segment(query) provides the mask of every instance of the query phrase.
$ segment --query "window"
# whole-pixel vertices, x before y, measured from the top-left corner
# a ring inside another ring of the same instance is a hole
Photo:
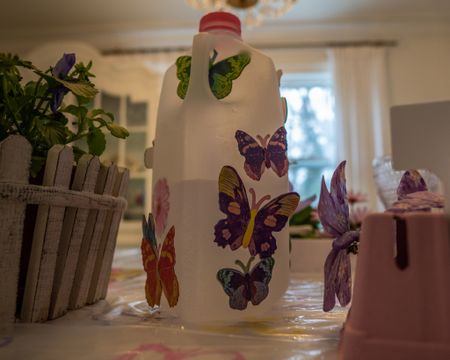
[[[109,131],[105,131],[106,145],[105,151],[100,157],[101,161],[107,164],[114,163],[121,167],[125,167],[130,170],[130,178],[128,184],[127,198],[128,204],[127,208],[124,214],[124,224],[130,221],[134,221],[138,233],[140,230],[140,222],[142,214],[146,213],[146,204],[145,199],[146,190],[151,187],[151,177],[150,172],[145,169],[143,161],[143,153],[148,144],[148,103],[142,101],[138,102],[132,101],[128,96],[122,95],[116,95],[102,90],[101,95],[96,97],[94,106],[103,108],[104,110],[113,114],[115,122],[127,128],[130,134],[126,142],[112,136]],[[86,151],[88,150],[84,140],[75,144]]]
[[[298,192],[303,199],[315,194],[319,197],[321,179],[324,174],[327,183],[330,179],[336,163],[336,138],[334,108],[334,98],[329,80],[325,74],[289,74],[283,77],[281,85],[281,96],[286,98],[288,105],[288,116],[285,126],[287,131],[289,168],[289,178],[294,190]]]

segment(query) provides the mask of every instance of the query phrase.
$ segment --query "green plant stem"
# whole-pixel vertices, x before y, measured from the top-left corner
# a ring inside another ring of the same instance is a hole
[[[72,137],[68,143],[70,143],[78,140],[89,135],[89,132],[85,132],[85,133],[78,134]]]
[[[47,102],[47,104],[43,112],[44,115],[47,113],[48,109],[50,106],[50,102],[51,101]]]
[[[36,98],[37,100],[37,95],[39,87],[39,86],[41,83],[43,79],[43,77],[40,77],[37,82],[35,88],[35,90],[33,96],[33,106],[35,103]]]
[[[42,97],[36,108],[36,111],[40,111],[39,110],[43,103],[47,98],[46,97]]]
[[[12,110],[9,105],[9,103],[10,102],[6,101],[4,103],[12,116],[11,119],[15,125],[20,135],[23,135],[15,114]],[[3,91],[5,98],[5,100],[7,100],[8,91],[7,90],[6,79],[4,76],[2,79],[2,83]]]
[[[16,127],[18,132],[19,132],[19,134],[23,136],[24,135],[16,119],[15,120],[15,115],[12,119],[12,120],[14,123]]]

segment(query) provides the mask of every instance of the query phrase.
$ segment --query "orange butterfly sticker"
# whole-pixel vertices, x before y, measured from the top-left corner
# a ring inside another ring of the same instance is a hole
[[[175,234],[175,228],[173,225],[168,232],[162,245],[158,246],[155,234],[155,222],[152,214],[148,215],[148,222],[143,215],[142,229],[143,227],[143,237],[141,247],[142,256],[144,269],[147,274],[147,278],[145,288],[147,302],[152,307],[160,305],[161,296],[163,291],[170,307],[176,306],[179,298],[179,286],[177,277],[175,272],[175,268],[176,259],[174,242]]]

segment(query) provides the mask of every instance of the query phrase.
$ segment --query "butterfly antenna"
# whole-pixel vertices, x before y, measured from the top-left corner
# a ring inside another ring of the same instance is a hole
[[[256,205],[255,209],[259,209],[261,207],[262,203],[271,199],[271,196],[270,195],[266,195],[260,199],[256,204]]]
[[[270,195],[266,195],[263,197],[257,202],[256,201],[256,194],[254,189],[250,187],[249,191],[252,197],[251,208],[253,210],[258,210],[264,201],[270,200],[271,198],[271,196]]]
[[[259,135],[256,136],[256,137],[264,149],[265,147],[266,149],[268,138],[269,140],[270,135],[268,134],[263,138]]]
[[[237,265],[241,268],[244,273],[247,273],[248,272],[246,267],[241,260],[236,260],[235,263]]]
[[[250,267],[252,262],[254,261],[255,257],[253,256],[251,256],[248,261],[247,263],[246,270],[247,273],[250,272]]]
[[[252,198],[251,203],[251,209],[256,209],[256,194],[254,189],[253,188],[249,188],[249,192],[250,192]]]

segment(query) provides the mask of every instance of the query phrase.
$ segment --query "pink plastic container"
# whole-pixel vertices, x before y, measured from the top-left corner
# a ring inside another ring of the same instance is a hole
[[[387,213],[368,216],[364,222],[361,236],[352,304],[345,326],[341,342],[340,355],[342,359],[373,360],[383,359],[408,360],[446,360],[450,359],[450,258],[449,219],[443,214],[410,214],[397,218]]]

